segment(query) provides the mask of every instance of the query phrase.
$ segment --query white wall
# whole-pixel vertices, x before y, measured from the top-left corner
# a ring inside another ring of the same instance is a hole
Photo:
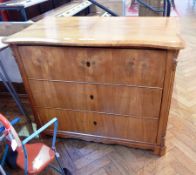
[[[10,48],[9,47],[5,49],[0,52],[0,57],[1,61],[3,64],[6,70],[6,71],[12,82],[21,83],[22,81],[22,80],[18,67],[14,58],[12,55],[12,52]],[[0,70],[2,73],[1,67]],[[1,82],[1,78],[0,80]]]

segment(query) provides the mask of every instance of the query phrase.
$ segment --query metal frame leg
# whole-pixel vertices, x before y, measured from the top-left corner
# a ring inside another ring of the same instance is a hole
[[[4,171],[3,167],[5,163],[6,158],[8,153],[9,147],[10,146],[6,144],[5,150],[2,157],[0,164],[0,174],[5,175],[6,175],[5,171]]]
[[[169,17],[170,17],[171,11],[171,5],[170,0],[167,0],[167,11],[166,16]]]
[[[163,16],[166,16],[167,12],[167,0],[164,0],[163,8],[164,10],[163,12]]]
[[[14,88],[10,79],[0,59],[0,67],[2,71],[2,74],[0,71],[0,78],[2,79],[3,83],[9,92],[16,103],[21,113],[25,116],[26,116],[27,120],[30,124],[32,123],[30,118],[24,108],[19,98],[17,93]],[[33,131],[32,124],[30,130]]]
[[[64,171],[62,167],[63,166],[61,166],[57,156],[55,154],[55,158],[57,163],[60,168],[61,171],[64,175]]]
[[[28,20],[26,12],[24,7],[20,9],[21,15],[24,21],[27,21]]]
[[[171,0],[171,4],[174,9],[175,7],[175,0]]]
[[[55,0],[52,0],[52,5],[54,10],[56,8],[55,5],[56,7],[55,2]]]
[[[8,153],[9,147],[10,146],[6,144],[5,150],[3,155],[2,158],[1,162],[0,163],[1,166],[4,166],[5,161]]]
[[[56,168],[54,165],[50,164],[47,166],[52,169],[58,173],[62,175],[64,175],[64,173],[62,173],[62,171]]]
[[[64,169],[61,165],[57,156],[55,154],[55,158],[58,165],[63,175],[64,175],[65,173]],[[71,172],[67,169],[65,169],[69,171],[66,173],[66,174],[67,175],[71,175]]]
[[[126,16],[126,0],[122,0],[122,15],[125,16]]]
[[[163,16],[165,16],[169,17],[171,13],[171,1],[172,1],[172,3],[175,1],[171,0],[164,0],[164,7]],[[174,8],[175,8],[175,7],[174,6]]]
[[[6,174],[1,165],[0,166],[0,172],[2,175],[6,175]]]
[[[95,0],[87,0],[100,8],[113,16],[118,16],[118,14],[117,14],[111,10],[104,6],[100,3]]]

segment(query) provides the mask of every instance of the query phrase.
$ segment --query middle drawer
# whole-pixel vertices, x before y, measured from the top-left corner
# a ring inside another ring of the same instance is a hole
[[[101,112],[108,113],[126,115],[136,116],[151,117],[158,117],[159,115],[161,100],[162,90],[157,88],[151,88],[135,87],[115,85],[106,85],[98,84],[72,83],[59,82],[43,81],[29,80],[30,86],[34,100],[35,104],[34,105],[39,107],[58,108],[76,110],[80,110]]]

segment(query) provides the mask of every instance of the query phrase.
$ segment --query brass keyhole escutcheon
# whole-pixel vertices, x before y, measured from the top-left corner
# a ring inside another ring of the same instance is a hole
[[[97,123],[96,120],[95,122],[94,120],[93,123],[96,127]]]

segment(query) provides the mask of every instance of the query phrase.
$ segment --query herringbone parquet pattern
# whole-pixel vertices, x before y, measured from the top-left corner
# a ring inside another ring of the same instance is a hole
[[[58,144],[64,154],[67,154],[67,159],[62,162],[66,162],[66,166],[70,168],[74,175],[177,175],[196,175],[196,16],[192,10],[190,16],[182,17],[180,21],[182,28],[182,35],[186,42],[186,48],[180,53],[178,63],[171,108],[166,142],[167,148],[167,152],[165,156],[161,157],[157,157],[146,151],[132,149],[121,146],[111,146],[92,143],[88,143],[81,141],[74,141],[72,140],[66,141],[62,144]]]
[[[186,48],[180,53],[178,63],[175,82],[169,121],[166,141],[167,149],[166,155],[162,157],[158,157],[147,151],[143,151],[120,146],[112,146],[73,140],[64,141],[60,144],[57,144],[62,155],[63,162],[66,167],[70,168],[74,175],[195,175],[196,173],[196,15],[192,11],[189,17],[181,17],[182,35],[186,42]]]

